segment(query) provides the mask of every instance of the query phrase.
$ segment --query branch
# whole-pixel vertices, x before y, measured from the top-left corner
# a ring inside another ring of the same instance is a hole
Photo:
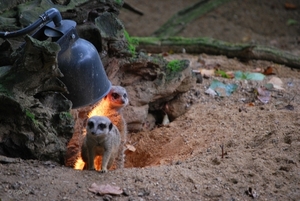
[[[188,23],[189,23],[200,16],[205,14],[214,9],[220,5],[226,2],[231,1],[229,0],[200,0],[199,2],[180,11],[170,18],[166,23],[153,33],[153,36],[160,37],[167,37],[174,36],[185,28]]]
[[[228,57],[236,57],[241,59],[252,60],[250,59],[271,61],[280,64],[296,68],[300,68],[300,57],[279,49],[259,45],[245,44],[238,44],[230,43],[210,38],[192,38],[172,37],[163,39],[152,37],[133,37],[139,44],[138,49],[144,49],[152,53],[156,53],[167,52],[171,51],[175,53],[182,53],[183,49],[188,53],[198,53],[204,53],[216,55],[224,55]]]

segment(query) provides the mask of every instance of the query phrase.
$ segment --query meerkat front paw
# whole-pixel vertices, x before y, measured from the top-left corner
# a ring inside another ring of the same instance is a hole
[[[109,171],[106,169],[102,169],[104,170],[100,170],[100,173],[105,173]]]

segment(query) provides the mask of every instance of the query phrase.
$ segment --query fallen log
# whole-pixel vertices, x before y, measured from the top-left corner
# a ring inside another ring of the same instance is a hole
[[[174,36],[185,28],[190,22],[199,17],[209,12],[224,3],[229,1],[231,0],[200,0],[200,1],[190,6],[185,8],[174,15],[164,24],[157,30],[152,34],[153,36],[158,37],[169,37]]]
[[[145,49],[148,52],[154,53],[169,52],[180,53],[184,52],[192,54],[198,54],[203,53],[217,55],[223,55],[232,58],[234,57],[245,60],[265,60],[295,68],[300,68],[300,57],[292,54],[286,51],[281,50],[273,47],[269,47],[260,45],[246,44],[230,43],[210,38],[202,37],[204,38],[194,38],[172,37],[167,38],[145,37],[131,37],[139,43],[137,50]]]

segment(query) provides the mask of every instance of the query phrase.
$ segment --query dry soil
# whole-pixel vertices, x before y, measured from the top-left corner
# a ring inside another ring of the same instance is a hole
[[[203,83],[197,83],[186,95],[186,105],[190,110],[166,126],[160,126],[151,131],[129,134],[129,142],[137,148],[135,152],[127,151],[126,169],[114,170],[104,174],[94,171],[78,171],[50,161],[22,160],[6,163],[0,163],[0,200],[195,200],[300,200],[300,74],[299,70],[265,61],[254,61],[242,62],[236,59],[229,59],[223,56],[181,54],[167,56],[166,59],[190,59],[192,69],[217,67],[225,71],[236,71],[251,72],[258,68],[263,69],[271,66],[276,74],[266,76],[264,81],[256,81],[229,79],[214,77],[203,79]],[[247,42],[274,46],[299,55],[300,5],[299,0],[232,0],[188,25],[180,35],[188,37],[208,36],[231,42]],[[196,0],[151,0],[128,0],[129,3],[144,12],[144,16],[136,15],[122,9],[120,17],[129,33],[134,36],[148,36],[179,10],[198,1]],[[275,76],[282,80],[284,90],[272,90],[270,100],[266,103],[259,102],[255,90]],[[238,84],[238,89],[229,96],[221,97],[204,94],[214,78],[227,84],[232,83]],[[99,196],[87,190],[91,183],[117,185],[125,191],[121,196]],[[293,3],[296,9],[285,9],[285,3]],[[295,20],[299,24],[289,25],[288,20]]]

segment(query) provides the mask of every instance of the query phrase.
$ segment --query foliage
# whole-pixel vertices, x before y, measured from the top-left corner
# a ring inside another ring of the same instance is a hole
[[[298,25],[299,24],[297,20],[291,19],[287,19],[289,20],[285,23],[289,26]]]
[[[37,124],[37,122],[35,118],[35,115],[28,110],[26,110],[26,116],[30,118],[34,123],[35,124]]]
[[[134,55],[136,52],[136,46],[138,45],[138,41],[135,39],[129,36],[129,33],[125,30],[124,29],[124,34],[126,41],[127,39],[128,44],[128,48],[131,54]]]
[[[118,5],[122,5],[122,0],[115,0],[115,1]]]
[[[73,118],[71,113],[69,112],[60,112],[59,116],[61,120],[62,119],[63,120],[68,119],[72,119]]]
[[[178,60],[174,60],[170,61],[167,65],[167,69],[171,70],[173,72],[178,72],[181,68],[181,62]]]
[[[218,75],[225,78],[231,78],[226,72],[221,70],[217,70],[216,73],[216,75]]]

